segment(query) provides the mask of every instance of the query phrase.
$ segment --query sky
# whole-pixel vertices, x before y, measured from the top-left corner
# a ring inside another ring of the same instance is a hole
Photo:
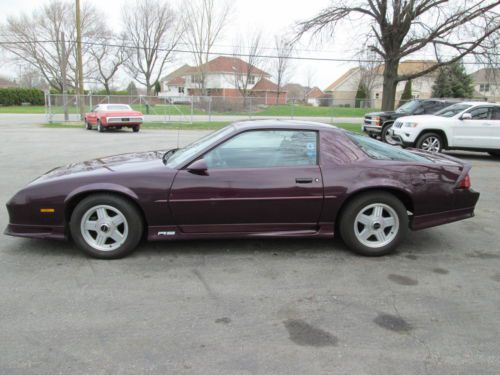
[[[214,50],[231,53],[237,35],[243,35],[254,30],[262,29],[265,40],[265,52],[271,54],[275,52],[272,48],[274,35],[285,33],[290,33],[291,27],[297,22],[313,15],[329,4],[331,0],[313,0],[309,1],[293,0],[233,0],[234,4],[231,20],[225,30],[223,37]],[[302,61],[293,61],[290,81],[299,83],[306,84],[310,75],[313,83],[323,89],[350,68],[357,63]],[[354,56],[355,50],[350,51],[349,48],[342,47],[341,42],[345,40],[344,35],[336,35],[335,40],[340,41],[335,43],[327,42],[311,41],[305,38],[296,54],[307,56],[334,58],[343,57],[350,58]],[[93,4],[103,16],[107,17],[112,28],[118,30],[121,26],[121,8],[131,2],[126,0],[107,0],[103,1],[87,0],[81,0],[82,4],[86,2]],[[0,22],[4,22],[9,15],[17,15],[22,12],[31,11],[46,2],[45,0],[0,0]],[[166,74],[171,70],[186,63],[192,63],[188,54],[176,55],[175,60],[166,68]],[[0,66],[0,75],[15,77],[18,72],[17,64],[7,63]],[[125,82],[129,79],[122,76],[121,80]]]
[[[285,33],[289,35],[293,27],[297,22],[311,17],[330,4],[332,0],[232,0],[233,8],[231,20],[224,32],[223,39],[218,42],[213,51],[232,53],[236,37],[258,29],[262,30],[265,38],[265,53],[276,54],[272,48],[274,36]],[[346,59],[356,58],[356,54],[362,41],[352,36],[359,34],[359,29],[367,26],[358,20],[354,20],[349,23],[344,23],[342,28],[337,28],[334,36],[326,36],[322,38],[303,38],[297,48],[296,54],[301,56],[325,58]],[[291,82],[299,83],[305,85],[311,75],[313,85],[324,89],[349,69],[358,65],[356,62],[308,61],[299,61],[295,60],[292,65]],[[128,4],[133,4],[133,0],[80,0],[82,4],[91,2],[99,11],[99,16],[104,17],[109,20],[109,25],[115,30],[121,30],[121,9]],[[31,12],[48,0],[0,0],[0,24],[10,15],[17,15],[21,12]],[[187,54],[179,54],[165,69],[164,75],[185,63],[192,63],[191,57]],[[0,76],[10,76],[15,78],[19,68],[15,64],[2,62],[0,69]],[[119,85],[125,87],[131,79],[122,74],[119,78]],[[165,0],[174,4],[183,0]],[[263,66],[264,70],[270,70],[270,66]]]

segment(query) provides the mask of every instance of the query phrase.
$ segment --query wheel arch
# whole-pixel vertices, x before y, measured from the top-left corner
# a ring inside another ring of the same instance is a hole
[[[425,135],[431,133],[435,133],[441,136],[443,140],[444,143],[443,148],[447,149],[449,145],[448,138],[448,137],[445,131],[441,129],[429,128],[422,130],[422,131],[417,137],[414,143],[418,143],[421,138]]]
[[[407,210],[412,213],[414,212],[414,202],[410,194],[406,191],[400,188],[392,186],[380,186],[376,187],[370,187],[357,190],[351,193],[342,203],[337,212],[335,219],[335,226],[337,230],[341,219],[343,212],[350,202],[361,195],[368,193],[372,193],[379,192],[388,193],[393,195],[401,201]]]
[[[118,185],[116,186],[89,186],[78,189],[68,195],[64,202],[64,215],[65,225],[68,226],[70,222],[71,216],[75,208],[81,201],[89,196],[99,194],[107,194],[117,196],[125,199],[135,206],[139,213],[144,225],[144,233],[147,233],[148,222],[143,208],[139,202],[137,196],[134,192],[127,188]]]

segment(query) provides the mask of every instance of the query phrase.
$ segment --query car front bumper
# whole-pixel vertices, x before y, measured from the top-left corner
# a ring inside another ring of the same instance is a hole
[[[404,147],[413,147],[415,146],[415,142],[414,138],[416,138],[417,137],[411,135],[411,134],[406,133],[406,134],[401,132],[400,129],[396,129],[391,128],[390,130],[389,128],[388,134],[395,142],[395,143]],[[395,131],[398,130],[400,131]]]
[[[65,240],[68,238],[64,226],[53,226],[39,225],[9,224],[4,231],[5,235],[20,237],[42,239],[48,239]]]

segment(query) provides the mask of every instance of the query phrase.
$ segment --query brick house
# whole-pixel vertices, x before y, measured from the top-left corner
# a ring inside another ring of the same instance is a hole
[[[179,97],[194,96],[202,96],[202,84],[204,75],[206,95],[216,97],[243,97],[240,88],[246,84],[247,96],[252,97],[261,98],[259,102],[266,105],[277,104],[284,104],[287,100],[287,91],[280,92],[278,99],[278,86],[272,82],[270,74],[235,57],[230,57],[220,56],[198,67],[194,67],[186,65],[169,74],[161,82],[162,90],[158,96],[175,99]]]

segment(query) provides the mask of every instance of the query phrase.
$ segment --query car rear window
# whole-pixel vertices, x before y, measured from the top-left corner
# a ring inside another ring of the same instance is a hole
[[[110,111],[124,111],[132,109],[127,105],[108,105],[107,108]]]
[[[353,133],[347,132],[347,136],[363,151],[370,157],[374,159],[381,160],[409,161],[418,162],[430,163],[432,160],[405,150],[398,147],[392,146],[365,136]]]

